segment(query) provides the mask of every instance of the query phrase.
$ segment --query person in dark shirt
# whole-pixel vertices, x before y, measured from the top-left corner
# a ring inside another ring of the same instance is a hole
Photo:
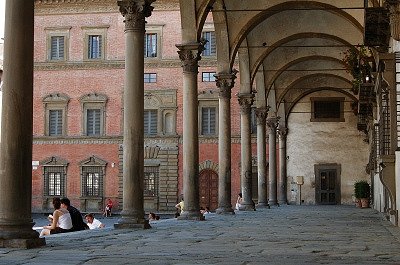
[[[71,216],[73,226],[72,231],[78,231],[82,230],[89,229],[88,225],[83,221],[83,218],[79,210],[74,207],[70,205],[70,200],[67,198],[62,198],[61,201],[61,207],[67,209],[69,212]]]

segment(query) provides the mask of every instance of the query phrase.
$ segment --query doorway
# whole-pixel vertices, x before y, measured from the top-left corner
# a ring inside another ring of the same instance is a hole
[[[331,205],[340,204],[341,199],[340,180],[340,165],[336,164],[321,164],[319,165],[315,165],[315,184],[316,204],[327,205]]]
[[[200,192],[199,190],[200,198],[200,207],[209,207],[211,211],[214,211],[218,206],[218,177],[217,173],[212,170],[208,169],[207,169],[200,171],[199,180],[199,184]]]

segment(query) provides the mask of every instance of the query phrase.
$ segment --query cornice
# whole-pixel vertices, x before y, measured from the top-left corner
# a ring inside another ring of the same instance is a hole
[[[90,137],[83,136],[69,137],[57,138],[42,136],[34,136],[33,139],[33,145],[68,145],[101,144],[101,145],[106,144],[110,144],[123,145],[123,136],[106,136],[94,138]],[[149,146],[159,144],[157,145],[173,144],[177,145],[179,137],[180,136],[176,135],[175,136],[153,137],[144,139],[145,146]]]
[[[106,61],[86,62],[35,62],[34,70],[39,71],[65,70],[84,70],[107,69],[125,69],[125,62],[122,60],[104,60]],[[181,68],[181,61],[178,59],[175,60],[153,60],[149,61],[145,60],[145,68]],[[206,61],[199,64],[204,67],[216,67],[217,65],[216,61]]]
[[[119,8],[116,0],[34,0],[35,6],[35,15],[51,15],[64,14],[91,13],[106,13],[115,12],[119,17],[120,15]],[[154,11],[179,11],[180,9],[179,0],[158,0],[151,5],[154,7]]]

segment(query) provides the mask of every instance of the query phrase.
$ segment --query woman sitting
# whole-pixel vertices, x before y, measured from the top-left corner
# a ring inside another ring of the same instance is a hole
[[[44,236],[52,234],[70,232],[73,226],[72,225],[72,220],[69,212],[65,209],[61,208],[61,202],[60,198],[53,198],[53,205],[55,210],[53,213],[52,219],[52,223],[47,226],[44,226],[42,231],[41,232],[40,236]]]

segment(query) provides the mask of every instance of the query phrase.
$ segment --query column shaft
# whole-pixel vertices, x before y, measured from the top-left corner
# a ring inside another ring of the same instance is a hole
[[[276,131],[278,120],[279,119],[275,117],[273,118],[269,118],[267,122],[269,129],[269,204],[272,205],[276,205],[278,204],[277,199],[277,184],[276,151]]]
[[[184,210],[178,218],[180,220],[204,220],[204,216],[200,213],[199,198],[199,184],[198,180],[199,174],[199,154],[198,131],[198,108],[197,85],[198,63],[200,59],[200,54],[204,47],[202,43],[194,43],[196,44],[184,45],[177,45],[179,56],[182,62],[183,70],[183,184]]]
[[[279,167],[278,190],[278,202],[281,206],[282,205],[288,204],[287,197],[287,173],[286,146],[286,142],[287,128],[283,127],[282,127],[280,128],[279,129]]]
[[[1,135],[0,185],[1,189],[0,196],[0,247],[9,247],[30,248],[45,245],[45,241],[36,231],[32,230],[33,222],[31,216],[32,184],[32,149],[33,115],[33,81],[34,5],[33,1],[15,0],[7,0],[6,5],[5,44],[4,49],[4,74]]]
[[[254,94],[239,94],[238,97],[239,103],[241,107],[241,185],[243,200],[240,210],[244,210],[247,211],[255,209],[252,198],[252,163],[251,140],[251,106],[254,100]]]
[[[234,81],[236,72],[232,74],[224,74],[224,73],[216,75],[217,86],[220,88],[219,99],[219,147],[218,151],[219,157],[219,175],[218,198],[218,207],[216,211],[219,214],[234,214],[231,201],[231,110],[230,105],[231,93],[231,89],[234,85]]]
[[[257,207],[269,207],[267,193],[267,187],[266,156],[266,119],[268,111],[268,108],[257,108],[256,112],[257,120],[257,156],[258,178],[258,202]]]
[[[144,81],[143,77],[144,73],[144,49],[145,17],[150,16],[152,9],[150,5],[153,0],[141,2],[125,0],[127,1],[117,1],[121,12],[125,18],[125,71],[124,104],[123,161],[123,209],[121,213],[121,218],[115,226],[117,228],[150,228],[147,220],[145,220],[143,190],[144,192]]]

